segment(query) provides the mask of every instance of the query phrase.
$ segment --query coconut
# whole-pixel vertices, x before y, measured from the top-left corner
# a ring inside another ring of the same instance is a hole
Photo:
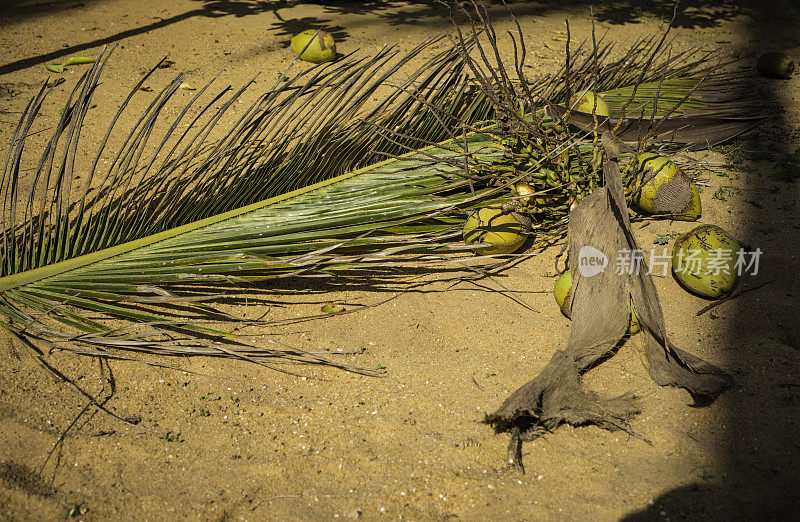
[[[535,194],[536,191],[534,187],[529,184],[525,183],[517,183],[515,186],[515,190],[518,196],[522,196],[519,201],[525,206],[529,205],[533,198],[531,196]]]
[[[667,158],[653,153],[646,153],[639,156],[639,168],[645,172],[645,176],[648,180],[633,197],[633,203],[640,209],[648,213],[669,214],[671,218],[678,220],[695,221],[701,216],[702,209],[698,187],[674,163]]]
[[[570,270],[566,270],[556,281],[553,292],[555,299],[561,310],[562,314],[566,317],[570,318],[570,314],[567,307],[570,301],[569,297],[572,289],[572,279]]]
[[[739,253],[739,244],[727,231],[715,225],[704,225],[694,229],[676,240],[673,250],[672,260],[674,276],[683,287],[700,296],[713,299],[723,297],[732,291],[739,279],[737,260]]]
[[[759,73],[765,76],[784,79],[789,79],[794,71],[795,65],[793,61],[785,54],[781,52],[768,52],[759,57],[756,68]]]
[[[314,63],[322,63],[333,59],[336,55],[336,47],[334,38],[326,31],[309,29],[298,34],[291,39],[291,49],[302,60]]]
[[[692,194],[690,203],[680,214],[674,215],[673,213],[672,218],[677,220],[692,221],[698,220],[702,213],[702,208],[699,191],[698,187],[694,183],[690,183],[691,193]]]
[[[569,106],[576,111],[590,114],[594,114],[599,117],[610,117],[610,110],[606,102],[600,95],[588,90],[579,93],[577,93],[572,96],[569,101]]]
[[[345,310],[344,306],[332,303],[327,303],[321,307],[321,311],[328,314],[338,314],[344,312]]]
[[[465,223],[463,235],[465,242],[471,244],[482,243],[486,245],[475,247],[476,254],[487,255],[508,254],[520,248],[525,242],[526,236],[522,231],[522,225],[511,213],[503,213],[500,208],[485,207],[469,215]]]
[[[570,302],[570,296],[572,288],[572,278],[570,270],[566,270],[556,281],[553,292],[556,302],[559,306],[563,315],[568,318],[571,316],[569,308]],[[634,334],[640,331],[640,325],[637,317],[635,313],[632,301],[631,302],[631,318],[628,333]]]
[[[640,332],[640,325],[637,315],[636,317],[634,306],[631,299],[631,319],[629,327],[628,333],[633,334]]]

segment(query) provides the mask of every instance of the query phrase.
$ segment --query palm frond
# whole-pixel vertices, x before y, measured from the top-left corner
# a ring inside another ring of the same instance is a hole
[[[550,136],[559,125],[544,110],[562,104],[575,89],[589,87],[604,89],[615,116],[651,128],[663,119],[730,116],[736,101],[721,96],[731,78],[709,69],[709,56],[670,55],[659,39],[636,42],[621,60],[609,60],[611,44],[596,44],[581,63],[568,65],[556,75],[530,82],[516,62],[517,78],[512,82],[503,63],[489,63],[477,30],[414,70],[409,64],[435,41],[425,42],[402,58],[390,47],[369,58],[348,57],[283,80],[257,99],[216,142],[209,138],[254,81],[234,92],[227,88],[200,107],[209,83],[160,132],[161,118],[183,79],[180,75],[157,95],[128,131],[109,163],[102,163],[109,139],[126,120],[123,113],[143,80],[136,86],[115,115],[82,184],[76,184],[75,163],[80,153],[80,131],[109,54],[104,54],[77,84],[49,141],[28,178],[23,180],[26,139],[51,89],[45,86],[30,103],[15,132],[1,179],[3,251],[0,261],[0,312],[7,317],[2,326],[29,340],[92,355],[141,351],[185,355],[219,355],[274,362],[329,363],[320,356],[270,344],[245,341],[233,334],[232,324],[252,322],[223,314],[203,288],[240,285],[265,280],[440,258],[466,248],[460,241],[465,210],[485,204],[508,204],[511,185],[529,173],[503,170],[509,126],[524,127],[546,138],[535,163],[539,167],[571,151],[579,163],[591,164],[594,147],[590,134]],[[567,208],[554,204],[533,228],[547,239],[564,231]],[[552,203],[570,181],[544,190]],[[103,317],[123,319],[135,326],[114,328]],[[493,30],[486,24],[486,37],[496,50]],[[369,101],[380,94],[380,102],[368,108]]]
[[[73,165],[79,149],[78,134],[108,55],[103,56],[78,84],[35,170],[27,194],[20,191],[24,141],[49,91],[45,87],[30,104],[13,139],[0,190],[4,203],[3,248],[0,310],[8,319],[7,326],[19,333],[99,345],[106,338],[114,347],[160,346],[166,338],[183,353],[206,354],[210,344],[219,355],[274,356],[274,350],[260,350],[252,346],[220,348],[219,337],[230,343],[227,331],[203,323],[209,307],[198,297],[181,297],[183,288],[198,283],[252,281],[369,262],[364,254],[437,247],[428,236],[455,225],[445,211],[480,195],[453,190],[453,185],[468,184],[451,164],[464,153],[445,140],[462,126],[490,118],[493,108],[483,97],[471,93],[459,54],[451,48],[408,74],[406,64],[434,41],[426,42],[399,60],[390,48],[369,59],[351,60],[294,77],[258,98],[219,142],[208,145],[206,138],[245,88],[224,99],[225,91],[199,111],[189,127],[172,142],[168,141],[203,91],[182,110],[159,141],[151,138],[158,118],[183,78],[179,75],[154,100],[127,135],[105,172],[98,168],[109,137],[140,82],[114,118],[78,198],[73,196]],[[144,324],[153,340],[121,343],[118,331],[79,312],[83,309]],[[375,107],[365,111],[364,104],[402,70],[407,76]],[[444,140],[443,145],[395,159],[400,152]],[[78,331],[78,335],[57,334],[55,323]],[[384,128],[402,129],[403,137],[385,137]],[[171,338],[165,329],[193,334]],[[411,234],[402,228],[412,221],[416,226]],[[212,338],[214,343],[198,342],[197,335]],[[468,143],[479,147],[481,138],[472,136]],[[201,125],[198,118],[209,111],[212,115]],[[156,296],[160,302],[141,305]]]

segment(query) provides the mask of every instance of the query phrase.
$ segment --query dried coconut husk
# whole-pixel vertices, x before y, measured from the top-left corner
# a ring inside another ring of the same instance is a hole
[[[623,430],[637,436],[627,422],[638,411],[635,394],[630,392],[606,400],[581,388],[581,375],[612,354],[628,330],[631,298],[642,328],[639,346],[651,376],[657,384],[683,387],[689,391],[698,403],[708,404],[728,386],[729,377],[724,371],[675,347],[667,339],[663,314],[653,281],[642,261],[641,270],[620,274],[609,264],[604,271],[591,277],[583,277],[575,265],[570,305],[572,322],[567,348],[557,351],[539,375],[521,387],[505,400],[499,409],[485,418],[485,422],[493,426],[497,432],[512,432],[508,461],[521,468],[521,441],[534,439],[564,423],[575,425],[593,424],[611,430]],[[622,145],[614,135],[607,131],[601,141],[609,159],[604,163],[605,185],[580,202],[570,214],[569,235],[569,256],[576,265],[582,246],[592,246],[603,252],[609,260],[614,260],[618,251],[625,249],[632,251],[638,247],[632,233],[617,159]]]
[[[697,220],[701,213],[701,205],[697,188],[686,174],[666,157],[651,154],[640,156],[642,181],[640,192],[634,194],[633,201],[640,209],[653,214],[670,216],[675,219],[693,221]]]

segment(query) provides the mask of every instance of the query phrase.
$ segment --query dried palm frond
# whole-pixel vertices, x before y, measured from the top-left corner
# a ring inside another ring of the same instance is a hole
[[[508,72],[496,50],[496,37],[488,21],[483,28],[497,62],[490,65],[478,29],[414,70],[410,63],[436,40],[427,41],[402,58],[390,47],[367,59],[349,58],[310,69],[262,94],[215,142],[208,139],[252,82],[232,94],[226,90],[211,98],[189,122],[190,109],[211,87],[205,85],[160,136],[156,130],[183,78],[179,76],[161,91],[134,124],[108,163],[102,163],[110,137],[126,120],[124,110],[147,76],[136,85],[113,119],[84,180],[78,184],[74,163],[82,150],[81,129],[108,55],[104,54],[76,85],[50,140],[30,173],[24,170],[26,140],[50,90],[45,86],[29,104],[15,131],[0,182],[3,203],[0,269],[0,324],[39,352],[42,345],[90,355],[123,357],[132,352],[240,357],[274,366],[277,362],[337,364],[316,355],[245,340],[232,334],[234,325],[252,322],[226,315],[215,306],[215,300],[256,281],[401,264],[459,251],[464,210],[490,204],[533,215],[532,229],[546,238],[563,234],[570,200],[601,183],[595,131],[574,131],[557,111],[575,89],[587,86],[607,92],[614,124],[647,130],[646,137],[659,139],[658,128],[678,120],[678,132],[693,118],[729,118],[737,101],[718,97],[732,79],[710,69],[710,56],[671,55],[661,39],[637,42],[621,60],[610,60],[611,44],[593,45],[589,56],[580,63],[567,63],[559,74],[531,82],[523,75],[524,51]],[[539,206],[524,212],[510,189],[523,178],[537,184]],[[544,167],[556,173],[540,183],[533,180]],[[131,326],[112,327],[107,318],[121,319]],[[369,99],[381,95],[377,105],[368,108]]]

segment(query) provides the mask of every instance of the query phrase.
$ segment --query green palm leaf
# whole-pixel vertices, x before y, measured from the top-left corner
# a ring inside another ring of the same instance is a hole
[[[143,157],[156,120],[182,80],[180,76],[164,89],[131,130],[101,180],[98,165],[106,143],[101,145],[81,196],[69,204],[79,131],[107,55],[78,84],[36,169],[30,192],[21,193],[22,147],[48,91],[44,88],[32,101],[15,134],[3,178],[4,221],[0,310],[7,318],[5,326],[16,333],[63,346],[65,341],[120,347],[132,332],[114,330],[80,310],[131,320],[145,326],[149,340],[137,334],[138,342],[125,345],[131,349],[157,349],[171,353],[275,357],[275,350],[239,344],[228,335],[229,328],[209,325],[209,308],[202,297],[186,287],[259,280],[364,263],[364,254],[413,249],[416,241],[431,249],[430,235],[453,227],[453,219],[442,212],[481,195],[452,190],[465,181],[447,161],[462,154],[446,144],[403,157],[385,159],[430,142],[442,141],[459,126],[488,119],[493,109],[483,97],[467,92],[468,83],[459,54],[451,48],[412,73],[374,108],[363,110],[365,102],[432,41],[398,60],[390,49],[367,60],[352,60],[293,78],[258,99],[218,144],[206,145],[205,138],[240,93],[221,102],[221,107],[192,135],[185,131],[173,144],[162,138],[149,158]],[[317,362],[321,359],[290,351],[281,352],[294,360]],[[173,134],[189,110],[186,106],[165,135]],[[491,145],[487,137],[467,138],[471,145]],[[386,128],[402,131],[403,136],[383,134]],[[415,222],[412,235],[402,227]],[[109,135],[120,118],[122,108],[112,123]],[[65,326],[77,332],[71,335],[59,329]]]

